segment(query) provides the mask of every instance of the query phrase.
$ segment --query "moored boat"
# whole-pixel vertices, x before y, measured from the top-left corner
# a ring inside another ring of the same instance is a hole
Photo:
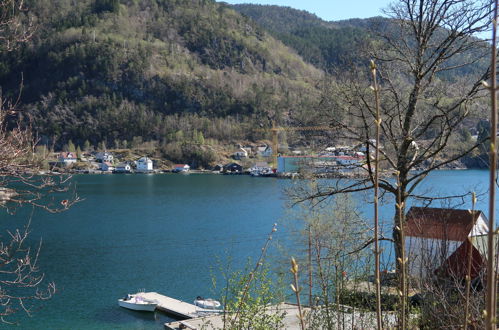
[[[119,307],[120,306],[129,309],[139,311],[154,311],[156,307],[159,304],[155,301],[153,301],[145,299],[139,295],[127,295],[126,297],[118,300]]]
[[[194,305],[205,309],[216,309],[220,307],[221,306],[220,302],[217,301],[213,299],[209,298],[206,299],[200,296],[198,296],[194,301]]]

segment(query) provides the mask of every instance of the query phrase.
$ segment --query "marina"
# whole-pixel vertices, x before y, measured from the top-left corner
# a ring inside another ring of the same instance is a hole
[[[154,301],[157,303],[156,310],[160,311],[166,314],[179,318],[189,319],[192,318],[197,318],[201,316],[205,316],[209,314],[218,313],[221,311],[219,310],[202,308],[193,304],[188,303],[156,292],[140,292],[132,295],[133,296],[139,296],[148,301]]]

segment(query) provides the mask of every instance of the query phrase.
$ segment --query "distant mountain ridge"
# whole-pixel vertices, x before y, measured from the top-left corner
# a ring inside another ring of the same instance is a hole
[[[335,68],[358,63],[363,60],[359,57],[359,50],[367,44],[370,36],[366,27],[381,18],[364,19],[362,20],[356,19],[334,22],[324,21],[315,15],[308,12],[287,7],[268,5],[239,4],[232,6],[235,10],[252,19],[278,39],[290,47],[295,49],[305,60],[327,71]]]
[[[356,65],[366,65],[370,59],[364,51],[377,37],[376,31],[386,32],[399,28],[388,18],[378,16],[364,19],[353,18],[339,21],[325,21],[315,15],[308,12],[287,7],[268,5],[239,4],[231,6],[237,11],[253,20],[263,28],[267,30],[276,38],[280,40],[289,47],[293,49],[308,62],[328,72],[339,71],[349,66]],[[479,71],[483,71],[487,64],[483,62],[457,70],[452,74],[447,74],[446,78],[456,80],[461,76]],[[463,54],[454,58],[454,62],[466,61],[467,54]]]

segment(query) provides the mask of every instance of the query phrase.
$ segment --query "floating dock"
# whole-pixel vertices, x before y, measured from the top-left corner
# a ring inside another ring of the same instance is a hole
[[[204,309],[189,303],[176,299],[154,292],[140,292],[135,294],[144,298],[145,299],[154,301],[154,300],[158,302],[156,309],[167,314],[174,316],[178,318],[185,319],[197,318],[203,316],[216,313],[220,313],[222,311],[210,309]]]
[[[177,321],[163,324],[166,330],[178,330],[185,329],[190,330],[213,329],[221,329],[227,326],[229,329],[231,325],[230,321],[224,322],[224,315],[210,315],[182,321]],[[283,326],[282,329],[291,330],[300,330],[300,324],[298,316],[297,318],[298,308],[295,304],[282,303],[268,307],[265,313],[271,315],[278,313],[280,314],[284,314],[282,321]],[[230,314],[226,314],[226,318],[229,320],[234,316]],[[309,312],[310,310],[308,307],[303,309]]]

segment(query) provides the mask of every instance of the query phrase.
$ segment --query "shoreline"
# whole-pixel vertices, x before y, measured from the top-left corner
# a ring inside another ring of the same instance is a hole
[[[251,176],[250,172],[229,173],[207,170],[190,170],[187,172],[174,172],[171,170],[156,170],[148,172],[113,173],[109,171],[91,170],[83,170],[79,171],[71,170],[69,171],[40,171],[34,175],[172,175],[189,175],[193,174],[198,175],[226,175],[230,176],[239,175]],[[285,179],[349,179],[356,179],[367,178],[368,176],[367,172],[361,173],[356,173],[346,171],[348,172],[341,172],[319,173],[315,174],[291,172],[277,173],[269,175],[261,175],[257,177]],[[457,171],[476,170],[485,171],[488,169],[478,168],[464,168],[443,168],[432,170],[433,171]],[[382,176],[387,177],[392,176],[388,173],[383,173]],[[26,174],[33,175],[33,172],[26,172]],[[415,170],[414,172],[425,170],[419,170]]]

